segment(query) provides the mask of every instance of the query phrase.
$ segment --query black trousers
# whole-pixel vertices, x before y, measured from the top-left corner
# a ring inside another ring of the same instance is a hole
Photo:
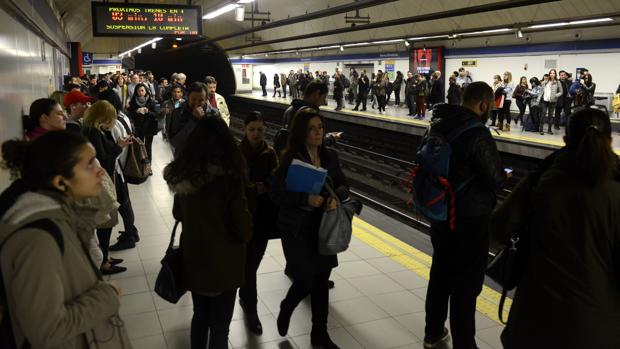
[[[510,112],[511,100],[506,99],[501,110],[499,110],[499,122],[503,124],[504,120],[505,120],[507,124],[510,124],[511,119],[510,114]]]
[[[228,349],[228,341],[229,327],[232,319],[236,294],[236,288],[222,293],[216,296],[205,296],[192,292],[193,308],[193,316],[191,324],[191,329],[190,340],[192,349],[206,349],[208,344],[209,349]]]
[[[282,86],[283,98],[286,98],[286,84],[283,84]]]
[[[523,122],[523,118],[525,113],[526,107],[526,103],[522,100],[524,99],[516,99],[516,103],[519,110],[519,114],[515,120],[515,124],[516,124],[520,121],[522,124]]]
[[[396,106],[399,106],[400,104],[400,88],[396,89],[394,89],[395,102]]]
[[[105,228],[101,229],[96,229],[96,234],[99,242],[99,246],[102,252],[103,256],[103,263],[104,265],[107,261],[109,256],[109,250],[110,240],[112,232],[112,228]]]
[[[406,98],[406,103],[409,109],[409,114],[411,115],[415,115],[416,113],[416,96],[411,94],[409,94],[405,96]]]
[[[488,216],[457,219],[455,231],[450,230],[447,223],[433,224],[431,228],[431,241],[434,249],[426,300],[426,321],[425,334],[434,337],[440,336],[443,332],[444,325],[448,314],[448,302],[450,307],[450,322],[454,349],[471,349],[476,348],[475,335],[475,323],[476,299],[482,289],[487,261],[489,242],[487,226]]]
[[[300,302],[308,296],[311,296],[312,324],[312,332],[320,334],[327,331],[328,306],[329,300],[329,294],[328,281],[331,273],[331,269],[314,275],[307,275],[302,278],[295,278],[285,298],[282,303],[282,307],[291,310],[295,309]]]
[[[385,95],[377,95],[378,105],[379,111],[385,111],[385,107],[387,103]]]
[[[116,190],[117,196],[117,200],[120,205],[118,211],[122,218],[124,226],[124,235],[127,237],[134,237],[139,232],[135,226],[135,217],[134,213],[130,199],[128,187],[127,183],[122,181],[121,176],[117,173],[115,173],[115,179],[114,179]]]
[[[256,313],[257,309],[257,272],[265,252],[268,242],[267,238],[258,237],[254,236],[247,245],[246,255],[245,278],[245,285],[239,289],[239,296],[245,306],[247,311]]]
[[[154,136],[151,134],[147,134],[143,135],[138,135],[138,136],[145,144],[146,149],[149,160],[152,160],[152,145]]]
[[[261,85],[262,90],[263,94],[263,96],[267,96],[267,94],[266,85]]]
[[[359,93],[358,94],[356,102],[355,109],[359,109],[358,108],[361,102],[363,106],[362,109],[366,111],[366,107],[368,96],[367,94]]]

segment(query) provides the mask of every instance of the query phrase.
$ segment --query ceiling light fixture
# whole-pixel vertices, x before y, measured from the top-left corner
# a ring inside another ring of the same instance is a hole
[[[178,45],[175,41],[172,46],[172,48],[177,48],[178,46]]]
[[[160,40],[162,40],[162,38],[161,37],[157,37],[155,38],[150,40],[133,48],[118,55],[118,57],[122,58],[123,57],[126,55],[131,56],[130,53],[141,48],[151,44],[155,43]]]
[[[245,4],[254,2],[256,0],[240,0],[236,3],[241,4]]]
[[[212,19],[219,16],[223,14],[231,11],[239,7],[240,5],[233,3],[234,4],[229,4],[222,7],[206,14],[201,18],[205,19]]]
[[[409,41],[405,40],[404,39],[405,46],[407,47],[411,46],[410,45]]]
[[[140,54],[142,53],[142,49],[140,48],[139,47],[137,51],[139,55]]]
[[[243,22],[245,19],[245,7],[242,5],[235,9],[235,20],[238,22]]]
[[[340,45],[340,48],[339,48],[341,52],[344,51],[344,46]]]
[[[363,42],[359,43],[354,43],[342,45],[345,47],[350,47],[363,46],[370,45],[370,43],[368,42]]]
[[[182,38],[178,37],[177,36],[176,41],[182,41]]]
[[[498,28],[500,29],[485,30],[481,31],[471,32],[460,33],[459,35],[467,36],[470,35],[475,35],[486,34],[504,32],[511,31],[514,29],[508,28]]]
[[[154,41],[151,45],[152,50],[153,49],[156,49],[157,45],[156,41],[155,43]]]
[[[613,19],[611,18],[599,18],[595,19],[582,20],[562,22],[544,24],[534,25],[527,27],[530,29],[536,29],[547,28],[567,26],[574,25],[578,25],[596,23],[606,22],[613,21]]]
[[[521,29],[519,28],[517,31],[517,38],[521,39],[522,37],[523,39],[523,33]]]

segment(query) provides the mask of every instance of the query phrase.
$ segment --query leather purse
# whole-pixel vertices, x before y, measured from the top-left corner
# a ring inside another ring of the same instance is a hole
[[[165,254],[161,262],[162,266],[156,280],[154,290],[161,298],[171,303],[176,304],[179,300],[187,291],[184,281],[184,277],[183,256],[181,246],[174,246],[174,242],[177,228],[180,222],[178,219],[175,223],[172,233],[171,239]]]

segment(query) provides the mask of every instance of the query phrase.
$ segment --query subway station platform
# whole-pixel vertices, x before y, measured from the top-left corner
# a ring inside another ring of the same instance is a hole
[[[385,113],[380,114],[377,109],[371,109],[371,101],[367,101],[367,111],[353,111],[354,106],[345,101],[345,108],[339,111],[335,111],[336,103],[332,98],[328,98],[328,105],[320,107],[328,118],[399,132],[420,136],[424,134],[433,113],[428,109],[425,120],[417,120],[412,117],[408,116],[408,108],[403,104],[399,107],[388,105]],[[565,133],[563,126],[560,130],[555,130],[553,135],[541,135],[536,132],[526,132],[512,123],[510,132],[499,131],[492,127],[492,135],[496,140],[499,151],[534,158],[542,159],[554,151],[564,146],[563,137]],[[231,98],[240,98],[253,101],[260,105],[276,106],[285,109],[286,105],[290,105],[291,98],[272,97],[273,90],[268,90],[268,96],[262,96],[262,92],[258,90],[250,92],[236,94]],[[616,153],[620,154],[620,137],[616,131],[613,136],[613,146]],[[613,128],[618,129],[617,123],[620,119],[612,118]]]
[[[349,250],[339,255],[339,266],[333,270],[331,279],[335,281],[335,288],[330,291],[329,328],[330,336],[342,349],[422,348],[425,315],[424,305],[432,255],[428,236],[365,206],[362,216],[354,220],[354,236]],[[111,254],[115,257],[125,259],[126,272],[112,276],[124,289],[120,311],[135,349],[189,349],[192,302],[189,293],[175,306],[158,297],[153,291],[154,284],[174,222],[171,212],[173,199],[162,176],[162,169],[173,158],[167,144],[157,135],[153,145],[153,176],[143,184],[130,186],[131,198],[141,239],[136,248]],[[279,240],[271,240],[258,272],[258,311],[264,330],[263,336],[256,336],[247,331],[243,320],[244,314],[237,301],[230,329],[229,348],[310,348],[311,314],[308,298],[294,312],[287,338],[277,334],[276,323],[279,305],[292,282],[284,274],[285,261]],[[503,327],[497,318],[498,293],[485,286],[477,305],[476,323],[478,347],[482,349],[501,348],[499,337]],[[118,230],[122,230],[122,223],[115,230],[113,241]],[[452,348],[447,344],[439,348]]]

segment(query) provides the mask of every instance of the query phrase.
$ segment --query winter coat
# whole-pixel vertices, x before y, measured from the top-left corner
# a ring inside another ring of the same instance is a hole
[[[293,121],[293,117],[298,110],[305,106],[313,108],[317,110],[319,109],[318,106],[306,102],[302,99],[294,99],[289,107],[285,111],[283,115],[283,121],[282,119],[283,126],[287,128],[291,126]]]
[[[502,186],[506,178],[496,144],[488,128],[484,127],[478,127],[466,131],[451,143],[452,151],[450,162],[449,182],[456,187],[472,177],[472,181],[463,188],[455,193],[455,199],[456,217],[474,217],[487,215],[491,213],[496,203],[496,193]],[[445,135],[469,122],[480,119],[470,110],[464,107],[447,104],[438,104],[433,110],[433,116],[431,120],[431,130]]]
[[[274,75],[273,80],[273,81],[274,88],[278,88],[282,87],[280,85],[280,79],[278,75]]]
[[[490,232],[494,239],[505,245],[513,234],[528,226],[527,254],[523,266],[523,273],[518,285],[510,311],[508,322],[501,336],[504,348],[620,348],[620,337],[617,332],[620,327],[620,222],[620,178],[608,181],[598,187],[588,185],[574,175],[574,168],[578,165],[574,150],[562,148],[543,163],[549,163],[548,169],[543,165],[539,179],[532,175],[525,177],[492,215],[489,224]]]
[[[462,94],[462,90],[455,82],[454,84],[450,84],[447,95],[448,104],[455,105],[459,105],[461,104]]]
[[[425,97],[428,95],[429,91],[428,85],[428,81],[424,79],[425,80],[419,81],[418,80],[417,84],[415,88],[415,95],[419,97]]]
[[[260,75],[260,85],[262,86],[266,86],[267,84],[267,77],[264,73]]]
[[[277,206],[273,202],[268,193],[258,194],[256,183],[262,182],[269,189],[271,188],[273,177],[278,166],[278,158],[274,149],[265,142],[257,148],[253,148],[245,137],[239,147],[246,161],[249,172],[249,181],[246,187],[246,194],[248,202],[248,208],[253,218],[254,238],[261,238],[265,239],[276,235]]]
[[[359,77],[358,82],[358,95],[367,96],[368,96],[368,90],[370,86],[370,81],[368,77],[369,76],[364,75]]]
[[[334,85],[333,94],[335,100],[338,100],[343,98],[344,85],[343,82],[343,76],[338,78],[337,77],[334,81]]]
[[[175,199],[182,224],[181,242],[184,264],[184,281],[189,291],[204,295],[215,294],[235,289],[243,285],[245,272],[246,244],[251,239],[252,219],[247,204],[244,181],[225,171],[219,165],[209,165],[202,177],[191,180],[185,179],[175,184],[168,183],[170,190],[176,194]],[[169,170],[168,166],[164,171],[164,178]]]
[[[189,102],[184,102],[181,106],[173,111],[170,122],[170,127],[167,131],[168,138],[172,147],[173,147],[175,156],[182,151],[185,146],[190,135],[195,128],[198,121],[194,116],[189,108]],[[206,113],[206,117],[220,117],[219,111],[211,107],[209,103],[205,103],[204,108]]]
[[[24,347],[24,342],[28,341],[32,348],[46,348],[69,349],[94,348],[109,349],[132,348],[122,320],[118,316],[120,301],[113,287],[102,280],[100,272],[90,259],[88,250],[95,226],[94,217],[96,210],[85,207],[79,207],[58,193],[41,191],[23,193],[2,217],[0,233],[0,244],[4,244],[0,258],[3,280],[6,287],[8,308],[18,348]],[[21,229],[8,239],[8,235],[20,227],[42,218],[51,220],[61,233],[63,251],[52,235],[35,228]]]
[[[220,117],[225,121],[228,126],[230,126],[230,114],[225,98],[221,95],[217,93],[215,93],[215,97],[218,111],[219,111]]]
[[[514,99],[522,101],[525,97],[526,86],[524,86],[520,84],[518,84],[514,90],[512,96]]]
[[[155,101],[151,97],[147,101],[145,107],[149,110],[146,114],[137,113],[137,109],[142,108],[134,101],[136,100],[131,100],[129,104],[129,108],[127,109],[128,115],[134,124],[135,130],[137,136],[142,138],[146,136],[152,135],[156,135],[158,131],[158,125]]]
[[[308,193],[286,191],[286,179],[289,167],[293,160],[293,156],[289,156],[282,161],[276,172],[271,192],[271,196],[275,203],[280,206],[277,224],[282,238],[282,243],[287,263],[287,267],[293,277],[302,278],[332,269],[338,265],[338,261],[336,255],[327,256],[318,254],[318,231],[324,210],[324,208],[313,208],[308,205]],[[321,167],[327,169],[328,175],[332,182],[332,186],[341,201],[349,196],[349,189],[336,152],[327,148],[320,148]],[[311,163],[309,153],[305,152],[294,155],[294,158],[309,163]],[[323,191],[321,195],[328,197],[327,192]]]
[[[386,92],[387,86],[386,81],[382,80],[380,82],[376,82],[375,84],[376,88],[376,92],[377,96],[386,96],[387,94],[387,90]]]
[[[560,80],[554,80],[556,81],[551,81],[543,82],[541,86],[541,92],[538,98],[539,99],[539,103],[545,101],[545,96],[544,96],[547,85],[549,85],[551,93],[549,97],[549,101],[547,102],[553,103],[557,102],[558,98],[562,96],[563,91],[562,88],[562,84],[558,81]]]
[[[416,79],[414,78],[406,79],[405,94],[407,96],[414,96],[416,95],[417,85],[418,83]]]
[[[93,127],[83,127],[82,134],[86,137],[96,150],[96,157],[100,164],[106,171],[110,177],[114,177],[116,163],[117,159],[122,152],[122,148],[118,145],[116,143],[111,132],[109,131],[103,131]]]
[[[444,87],[444,83],[442,79],[437,79],[439,80],[433,80],[433,81],[430,92],[430,102],[433,104],[441,103],[445,102],[444,93],[445,88]]]
[[[403,80],[402,76],[397,76],[394,81],[393,84],[393,89],[396,93],[400,93],[401,88],[403,81]]]
[[[588,106],[594,105],[595,103],[594,95],[596,87],[596,83],[591,83],[591,85],[589,86],[585,84],[580,85],[582,86],[583,95],[581,101],[581,105]]]
[[[538,107],[540,103],[540,98],[539,98],[542,93],[542,88],[539,84],[538,86],[534,86],[533,85],[531,89],[526,90],[525,95],[528,100],[529,100],[530,106],[531,107]]]

